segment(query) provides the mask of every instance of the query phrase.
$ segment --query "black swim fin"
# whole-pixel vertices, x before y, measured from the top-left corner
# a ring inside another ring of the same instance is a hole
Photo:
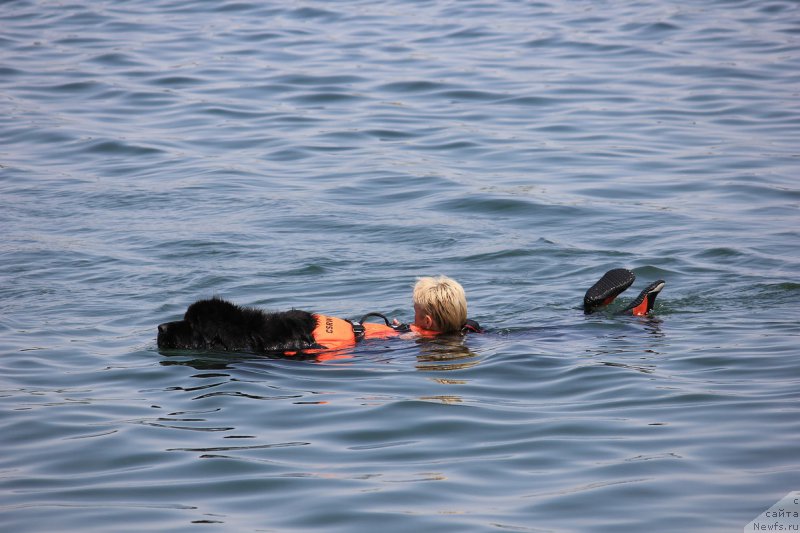
[[[602,278],[591,287],[587,291],[584,298],[584,313],[590,314],[599,308],[610,304],[618,295],[631,286],[635,279],[635,275],[632,271],[622,268],[610,270],[604,274]]]
[[[652,283],[645,288],[634,301],[630,303],[627,307],[620,312],[620,314],[625,314],[629,313],[635,316],[643,316],[649,313],[652,309],[658,295],[665,285],[664,280],[659,280]]]

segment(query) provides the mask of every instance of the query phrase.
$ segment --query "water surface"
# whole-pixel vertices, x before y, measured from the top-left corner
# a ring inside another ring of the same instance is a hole
[[[0,525],[4,531],[525,531],[736,531],[800,484],[798,364],[800,63],[800,7],[791,1],[627,2],[410,1],[406,2],[40,2],[6,1],[0,11],[0,435]],[[302,308],[350,318],[372,310],[411,320],[410,288],[418,274],[451,274],[467,288],[471,315],[491,330],[462,340],[369,342],[338,360],[323,362],[270,359],[251,354],[158,353],[155,325],[179,317],[192,300],[213,295],[269,309]],[[625,300],[656,278],[668,283],[652,317],[584,316],[578,307],[584,292],[607,268],[632,267],[639,278]]]

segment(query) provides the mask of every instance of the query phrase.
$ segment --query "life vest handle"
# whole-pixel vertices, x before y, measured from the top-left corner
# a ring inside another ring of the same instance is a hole
[[[361,323],[365,322],[368,318],[373,317],[375,317],[383,319],[383,320],[387,326],[391,326],[389,319],[384,315],[380,313],[376,312],[371,312],[362,316],[360,320],[357,322]]]
[[[364,327],[360,325],[369,318],[375,317],[380,318],[384,321],[385,325],[392,328],[397,332],[404,333],[412,330],[408,324],[392,324],[385,315],[377,312],[370,312],[361,317],[359,321],[353,324],[357,337],[360,333],[363,338]],[[471,332],[474,333],[483,333],[484,331],[476,321],[468,319],[460,331],[464,334]]]
[[[407,324],[394,324],[390,322],[388,318],[384,315],[380,313],[376,312],[370,312],[361,317],[361,319],[357,322],[360,324],[364,322],[369,318],[374,317],[380,318],[384,321],[385,325],[392,328],[396,331],[401,332],[406,332],[410,331],[410,326]]]

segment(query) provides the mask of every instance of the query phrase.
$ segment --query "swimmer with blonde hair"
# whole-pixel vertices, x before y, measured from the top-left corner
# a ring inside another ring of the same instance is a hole
[[[423,331],[442,333],[453,333],[461,331],[467,323],[467,303],[464,289],[458,282],[446,276],[441,275],[436,277],[422,277],[417,280],[413,290],[413,303],[415,315],[413,325]]]

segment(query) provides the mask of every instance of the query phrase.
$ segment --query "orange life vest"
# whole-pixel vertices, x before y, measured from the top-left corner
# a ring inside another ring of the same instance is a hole
[[[317,343],[322,346],[329,349],[340,349],[349,347],[355,345],[357,341],[363,338],[384,338],[399,335],[399,332],[390,326],[384,324],[370,323],[364,323],[360,325],[363,327],[363,335],[356,336],[353,323],[340,318],[323,315],[314,315],[317,321],[317,327],[313,330],[312,335]]]
[[[319,348],[303,351],[309,353],[325,350],[332,352],[323,354],[319,358],[330,359],[349,358],[349,355],[335,353],[350,348],[363,339],[387,338],[397,336],[405,332],[411,332],[422,337],[435,337],[439,332],[428,330],[413,325],[399,325],[395,327],[388,324],[388,319],[376,313],[371,313],[363,318],[361,323],[354,323],[340,318],[318,314],[313,315],[317,322],[317,327],[312,331],[312,335]],[[370,315],[378,316],[385,319],[385,324],[362,322]],[[468,321],[467,327],[472,331],[481,331],[475,322]],[[285,355],[297,355],[297,351],[286,351]]]

